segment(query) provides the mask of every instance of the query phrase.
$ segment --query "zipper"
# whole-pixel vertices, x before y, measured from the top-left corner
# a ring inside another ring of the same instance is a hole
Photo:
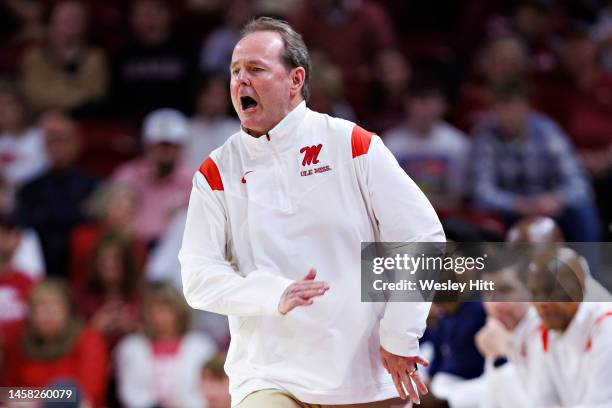
[[[275,168],[274,176],[277,181],[279,196],[282,211],[289,212],[293,211],[289,195],[289,180],[288,178],[289,172],[284,168],[282,159],[275,147],[271,142],[271,137],[267,132],[266,137],[273,157]]]

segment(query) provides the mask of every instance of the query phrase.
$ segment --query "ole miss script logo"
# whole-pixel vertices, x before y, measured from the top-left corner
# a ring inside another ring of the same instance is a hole
[[[319,163],[318,157],[323,147],[322,143],[317,145],[307,146],[302,147],[299,151],[303,155],[302,166],[308,166]],[[302,170],[300,173],[301,176],[308,176],[314,174],[330,171],[331,169],[329,165],[327,165],[312,169]]]

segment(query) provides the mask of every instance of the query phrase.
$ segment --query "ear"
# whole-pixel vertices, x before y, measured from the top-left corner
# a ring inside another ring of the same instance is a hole
[[[291,96],[294,96],[300,93],[305,81],[305,77],[306,75],[304,67],[297,67],[292,69],[290,73],[291,83],[291,89],[290,87]]]

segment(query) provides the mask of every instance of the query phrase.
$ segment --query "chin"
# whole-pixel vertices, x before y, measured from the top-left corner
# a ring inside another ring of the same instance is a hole
[[[265,128],[259,121],[255,120],[243,119],[245,120],[241,120],[241,125],[245,128],[254,131],[259,132],[263,132],[263,128],[264,130]]]

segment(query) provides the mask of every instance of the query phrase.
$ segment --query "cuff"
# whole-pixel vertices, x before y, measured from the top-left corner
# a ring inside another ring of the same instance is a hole
[[[265,298],[262,311],[264,315],[275,316],[282,316],[278,309],[278,306],[280,299],[286,288],[294,282],[293,280],[279,276],[272,276],[268,275],[265,284],[266,285]]]
[[[406,357],[411,356],[418,356],[420,353],[418,338],[416,336],[408,335],[399,335],[398,333],[387,330],[381,325],[379,330],[381,346],[387,351],[393,354]]]

